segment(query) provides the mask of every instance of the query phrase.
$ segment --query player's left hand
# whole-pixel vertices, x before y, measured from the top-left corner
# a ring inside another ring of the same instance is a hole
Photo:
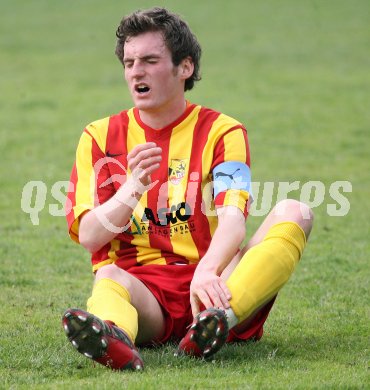
[[[200,304],[204,305],[206,309],[213,307],[217,308],[226,309],[230,308],[229,300],[231,299],[231,293],[223,280],[213,272],[204,269],[200,266],[198,266],[194,274],[190,287],[190,302],[193,316],[196,316],[200,310]]]

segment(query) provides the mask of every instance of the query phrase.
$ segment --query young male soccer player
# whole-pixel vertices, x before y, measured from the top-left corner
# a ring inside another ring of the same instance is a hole
[[[169,340],[180,340],[178,353],[207,358],[220,349],[226,341],[256,339],[261,338],[264,324],[278,292],[288,280],[301,256],[312,225],[312,214],[306,206],[298,202],[285,200],[272,210],[245,248],[239,249],[245,236],[245,223],[251,183],[249,150],[246,130],[240,122],[223,114],[185,100],[185,91],[191,89],[199,77],[200,46],[186,23],[165,9],[155,8],[136,12],[124,18],[118,28],[116,53],[124,68],[125,77],[135,107],[88,125],[81,136],[72,173],[69,200],[72,206],[67,216],[71,237],[91,252],[95,283],[85,311],[78,309],[67,309],[62,318],[65,331],[70,341],[79,352],[112,369],[142,369],[143,362],[135,345],[161,344]]]

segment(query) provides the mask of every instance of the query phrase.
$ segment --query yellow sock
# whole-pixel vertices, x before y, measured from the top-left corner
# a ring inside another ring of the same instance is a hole
[[[232,297],[230,305],[239,321],[239,323],[250,316],[255,310],[261,307],[277,294],[277,293],[289,279],[302,254],[306,241],[305,234],[299,225],[293,222],[282,222],[271,227],[264,239],[261,243],[249,249],[238,264],[226,283],[231,293]]]
[[[137,310],[130,304],[130,295],[127,289],[112,279],[104,278],[96,282],[91,295],[87,302],[87,311],[95,315],[103,320],[109,320],[115,323],[119,327],[125,331],[134,343],[138,330],[138,317]]]

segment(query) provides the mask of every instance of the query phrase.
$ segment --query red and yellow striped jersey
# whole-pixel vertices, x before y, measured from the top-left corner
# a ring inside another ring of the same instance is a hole
[[[162,148],[162,160],[160,168],[152,174],[152,182],[158,181],[156,185],[143,195],[133,213],[131,226],[117,235],[114,239],[92,255],[92,263],[94,272],[105,264],[114,263],[125,270],[133,265],[184,263],[189,264],[199,262],[207,250],[217,225],[215,205],[235,205],[245,212],[249,194],[247,190],[239,190],[231,189],[218,195],[216,202],[213,198],[212,170],[228,160],[250,167],[249,149],[246,130],[241,123],[230,117],[199,105],[188,103],[186,110],[181,117],[171,124],[160,130],[154,130],[141,121],[138,110],[134,108],[92,123],[85,128],[80,140],[72,173],[68,201],[72,206],[67,214],[70,236],[78,243],[79,218],[83,213],[103,203],[113,196],[129,173],[126,156],[136,145],[148,142],[154,142]]]

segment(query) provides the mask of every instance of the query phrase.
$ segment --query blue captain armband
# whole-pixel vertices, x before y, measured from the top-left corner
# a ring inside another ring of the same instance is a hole
[[[253,199],[251,185],[251,172],[249,167],[244,163],[236,161],[227,161],[216,166],[213,171],[214,198],[216,207],[229,205],[233,205],[241,209],[246,216],[246,211],[247,203],[249,198]]]
[[[216,198],[219,193],[232,189],[237,190],[242,190],[247,191],[251,196],[251,172],[249,167],[244,163],[239,162],[235,161],[227,161],[216,166],[213,171],[214,193],[214,198]]]

